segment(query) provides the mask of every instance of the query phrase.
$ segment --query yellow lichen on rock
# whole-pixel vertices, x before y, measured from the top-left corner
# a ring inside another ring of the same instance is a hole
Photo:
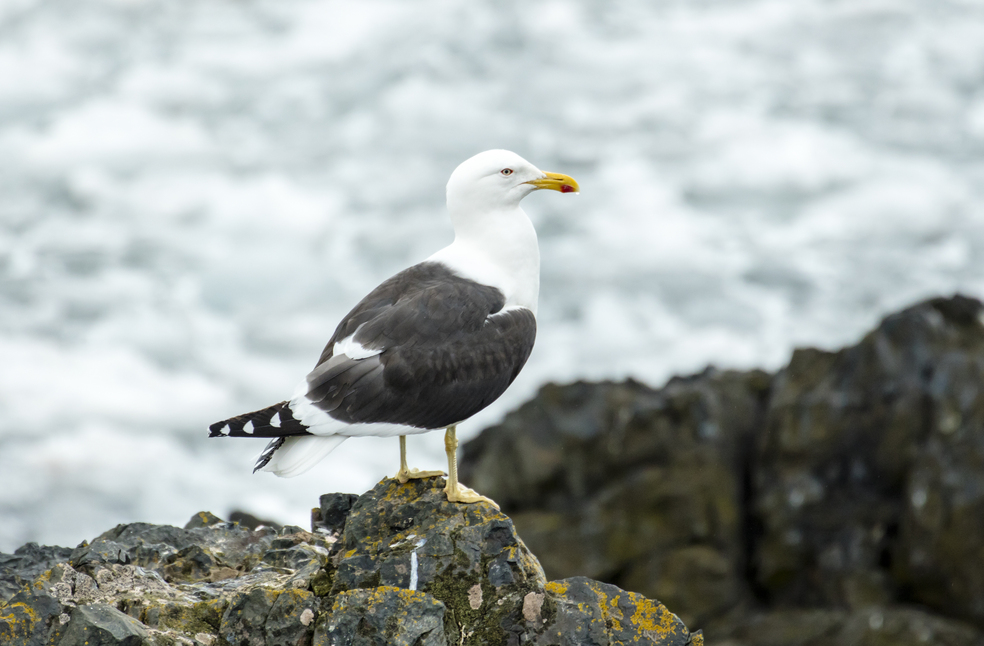
[[[593,582],[587,586],[598,597],[598,604],[602,613],[602,618],[605,622],[606,626],[616,631],[622,631],[621,622],[624,618],[622,613],[618,606],[619,595],[616,595],[610,598],[600,587],[597,582]]]
[[[636,610],[630,619],[631,623],[642,631],[647,637],[656,638],[670,634],[679,626],[673,615],[660,604],[638,594],[628,593],[632,594]]]
[[[39,619],[35,610],[25,603],[17,602],[3,608],[6,614],[0,615],[0,637],[5,644],[7,639],[20,639],[26,641],[34,631]]]

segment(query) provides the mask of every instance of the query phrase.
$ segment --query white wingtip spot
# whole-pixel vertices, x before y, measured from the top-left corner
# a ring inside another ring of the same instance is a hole
[[[269,423],[273,427],[278,428],[281,426],[280,411],[275,411]]]
[[[249,420],[243,427],[242,431],[247,434],[253,434],[254,430],[254,428],[252,420]]]
[[[228,424],[224,423],[221,427],[217,429],[217,432],[221,434],[222,435],[229,435],[230,430]]]
[[[354,340],[355,333],[335,343],[333,347],[333,356],[337,356],[343,354],[354,360],[366,359],[380,354],[383,349],[368,349]]]

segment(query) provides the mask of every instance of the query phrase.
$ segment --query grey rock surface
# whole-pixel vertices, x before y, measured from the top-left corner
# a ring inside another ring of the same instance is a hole
[[[445,605],[427,593],[386,586],[371,589],[360,589],[343,592],[335,596],[331,608],[323,616],[315,633],[314,646],[445,646],[448,642],[444,631]]]
[[[538,555],[550,579],[583,574],[664,600],[688,623],[697,624],[737,603],[745,592],[744,503],[748,461],[755,433],[763,421],[770,376],[762,372],[740,373],[710,370],[696,377],[673,380],[660,391],[636,382],[545,386],[537,397],[465,446],[461,468],[462,480],[493,497],[513,518],[519,533]]]
[[[73,550],[69,548],[46,546],[40,546],[36,543],[27,543],[19,548],[12,554],[0,554],[0,601],[6,601],[25,585],[56,563],[67,560]]]
[[[149,636],[147,627],[112,606],[103,604],[92,604],[75,607],[70,614],[70,618],[63,631],[57,630],[52,641],[60,646],[139,646],[145,643]]]
[[[511,520],[488,504],[464,505],[448,503],[442,491],[444,480],[435,478],[402,484],[388,479],[354,500],[344,495],[324,495],[311,532],[295,527],[248,529],[201,511],[183,528],[137,523],[119,526],[74,549],[30,547],[7,559],[2,581],[17,591],[0,606],[0,644],[15,646],[280,646],[405,644],[419,646],[499,644],[550,644],[611,646],[624,643],[682,646],[704,642],[659,602],[588,579],[548,583],[537,560],[518,537]],[[50,566],[38,573],[40,562]]]
[[[531,549],[540,554],[548,578],[586,575],[663,600],[687,623],[706,627],[709,638],[740,644],[900,643],[946,634],[939,643],[984,643],[984,377],[984,306],[976,299],[958,296],[927,300],[886,318],[856,345],[837,351],[799,349],[779,373],[707,371],[654,389],[635,382],[544,386],[538,396],[464,446],[461,479],[499,502]],[[862,614],[877,608],[885,628],[861,630]]]
[[[940,612],[984,624],[984,458],[984,328],[980,301],[956,297],[928,301],[888,317],[857,345],[837,352],[799,351],[774,380],[765,427],[758,441],[754,467],[754,517],[763,529],[753,551],[756,582],[773,603],[784,606],[833,605],[858,608],[910,600],[919,601]]]
[[[683,623],[657,602],[594,581],[548,582],[538,561],[517,534],[511,519],[487,504],[461,505],[448,503],[442,491],[443,479],[426,479],[402,484],[387,479],[354,503],[338,543],[332,589],[335,596],[357,589],[401,589],[427,593],[444,606],[444,634],[450,644],[620,644],[627,636],[654,644],[689,644],[692,636]],[[625,616],[618,622],[607,621],[624,606]],[[556,641],[558,631],[566,641]]]

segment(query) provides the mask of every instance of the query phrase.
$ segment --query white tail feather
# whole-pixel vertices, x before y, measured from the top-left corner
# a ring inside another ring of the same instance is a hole
[[[347,438],[346,436],[333,435],[317,437],[311,436],[288,437],[283,444],[274,454],[268,463],[260,470],[271,472],[280,477],[294,477],[307,471],[324,458]]]

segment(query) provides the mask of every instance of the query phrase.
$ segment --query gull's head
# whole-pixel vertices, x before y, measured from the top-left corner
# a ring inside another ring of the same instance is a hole
[[[524,197],[535,190],[548,189],[563,192],[579,192],[578,183],[569,176],[542,171],[515,153],[504,150],[490,150],[476,155],[460,164],[451,175],[447,185],[447,203],[451,211],[496,211],[516,208]]]

